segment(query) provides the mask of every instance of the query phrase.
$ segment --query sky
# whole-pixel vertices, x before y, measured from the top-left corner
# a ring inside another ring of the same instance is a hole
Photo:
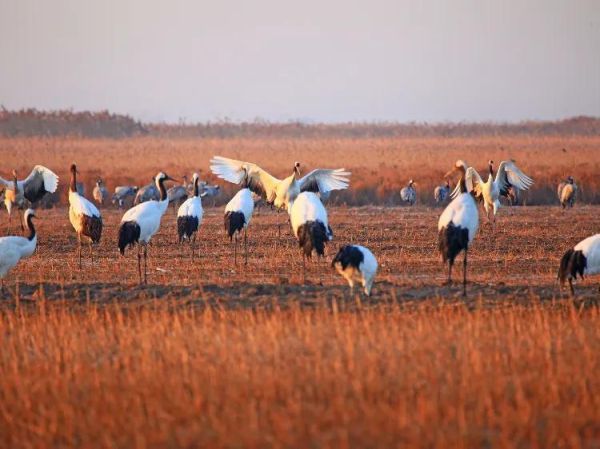
[[[310,122],[378,121],[506,121],[558,119],[576,115],[600,116],[600,0],[210,0],[0,0],[0,104],[9,110],[30,107],[41,109],[107,110],[131,115],[144,121],[187,122],[229,119],[235,121],[261,119],[272,121],[300,120]]]

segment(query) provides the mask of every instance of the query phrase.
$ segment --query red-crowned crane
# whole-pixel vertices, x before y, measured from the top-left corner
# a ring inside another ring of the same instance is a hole
[[[494,179],[494,170],[493,166],[494,162],[490,160],[488,164],[489,173],[487,181],[483,182],[482,178],[473,167],[466,168],[465,179],[471,186],[476,196],[482,196],[484,207],[488,220],[491,220],[490,215],[491,213],[494,223],[496,214],[501,205],[499,197],[508,195],[508,191],[511,187],[520,190],[527,190],[533,184],[533,180],[522,172],[513,161],[502,161]]]
[[[235,196],[228,202],[225,208],[224,221],[224,226],[231,242],[235,237],[234,248],[234,263],[237,264],[237,252],[238,236],[243,229],[244,233],[245,265],[248,261],[247,240],[247,228],[251,220],[254,208],[254,203],[251,192],[248,188],[243,188],[237,192]]]
[[[332,266],[346,279],[353,292],[355,281],[362,285],[365,295],[370,296],[372,287],[378,267],[377,260],[371,251],[366,247],[359,245],[346,245],[341,247],[332,262]]]
[[[141,255],[140,247],[143,247],[144,269],[143,283],[147,284],[147,246],[154,234],[159,230],[162,218],[168,207],[168,198],[164,183],[169,180],[175,180],[163,172],[159,172],[154,179],[156,187],[159,192],[159,200],[151,200],[138,204],[127,211],[122,218],[118,234],[118,245],[121,255],[125,255],[125,250],[127,246],[131,247],[138,243],[138,270],[140,285],[142,282]]]
[[[59,177],[49,169],[40,165],[36,165],[24,180],[18,180],[15,169],[12,173],[13,177],[9,180],[0,177],[0,184],[5,185],[5,203],[10,219],[13,205],[23,206],[25,200],[34,203],[40,200],[47,193],[54,193],[58,187]]]
[[[81,252],[82,240],[88,241],[90,250],[90,256],[93,262],[93,254],[92,245],[100,242],[103,224],[101,214],[94,204],[77,192],[77,169],[75,163],[70,166],[71,178],[69,189],[69,218],[72,225],[77,234],[78,240],[78,247],[79,267],[81,270],[82,262],[82,256]]]
[[[198,173],[194,173],[192,178],[193,186],[193,191],[192,196],[183,202],[179,208],[177,214],[177,228],[179,243],[182,243],[184,239],[188,239],[190,243],[192,261],[194,257],[194,245],[199,227],[202,221],[203,215],[203,210],[201,198],[199,192],[199,177]]]
[[[444,263],[448,262],[448,277],[447,284],[452,284],[452,268],[456,257],[464,250],[463,269],[463,295],[466,295],[467,273],[467,256],[469,247],[477,231],[479,224],[479,216],[476,202],[470,192],[472,187],[465,178],[466,171],[462,164],[457,163],[453,171],[459,171],[461,175],[458,186],[460,192],[445,209],[441,215],[438,222],[438,247]]]
[[[26,209],[23,220],[26,224],[29,233],[26,237],[18,236],[8,236],[0,238],[0,273],[1,289],[4,293],[4,279],[10,270],[17,265],[20,260],[30,256],[34,253],[37,243],[37,236],[33,221],[36,216],[33,209]]]
[[[255,164],[216,156],[211,161],[211,171],[220,178],[249,189],[264,198],[267,203],[273,204],[278,208],[284,208],[289,210],[289,206],[300,193],[305,191],[317,193],[326,196],[330,191],[348,188],[350,172],[340,169],[316,169],[300,179],[300,165],[297,161],[294,165],[292,174],[283,180],[276,178]]]
[[[292,202],[289,209],[290,221],[294,234],[298,241],[299,246],[302,250],[303,264],[303,278],[305,282],[305,259],[311,257],[314,250],[320,257],[324,256],[325,243],[333,239],[333,233],[328,223],[328,218],[326,210],[318,196],[312,192],[301,192]]]
[[[573,280],[576,280],[578,275],[583,279],[585,275],[600,274],[600,234],[596,234],[585,239],[580,242],[564,254],[561,260],[558,274],[558,278],[562,287],[567,279],[572,296],[574,296]]]

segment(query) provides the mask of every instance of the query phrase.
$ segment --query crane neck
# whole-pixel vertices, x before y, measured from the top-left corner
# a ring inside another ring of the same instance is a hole
[[[193,192],[194,197],[198,197],[199,195],[199,177],[197,177],[194,179],[194,183]]]
[[[77,192],[76,183],[76,173],[73,169],[71,172],[71,177],[70,181],[69,190],[72,192]]]
[[[36,234],[36,230],[34,225],[33,222],[33,218],[30,214],[27,218],[26,223],[29,233],[27,237],[29,241],[31,241],[35,238]]]
[[[492,179],[494,177],[494,173],[493,164],[490,163],[489,166],[489,174]]]
[[[167,198],[167,193],[166,189],[164,185],[164,179],[161,178],[156,181],[156,185],[159,191],[160,195],[160,201],[165,201]]]

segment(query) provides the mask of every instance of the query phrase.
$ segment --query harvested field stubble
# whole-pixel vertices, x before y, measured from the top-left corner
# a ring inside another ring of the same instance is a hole
[[[21,448],[74,447],[106,448],[197,447],[416,447],[537,447],[594,448],[600,446],[600,318],[597,276],[578,283],[575,302],[559,291],[555,275],[564,250],[599,230],[599,206],[581,205],[564,212],[557,206],[518,207],[500,210],[495,231],[483,222],[469,254],[469,298],[462,299],[459,286],[441,286],[446,274],[436,249],[439,207],[348,207],[329,204],[328,211],[335,238],[326,261],[309,263],[308,284],[302,285],[300,252],[286,224],[287,215],[264,208],[257,210],[249,229],[250,256],[248,266],[233,264],[232,250],[223,230],[222,208],[207,208],[198,241],[200,257],[191,263],[188,247],[176,245],[175,209],[169,208],[149,250],[149,286],[138,287],[136,250],[119,258],[115,241],[122,211],[103,208],[104,233],[93,264],[86,258],[82,270],[77,270],[76,237],[64,206],[38,212],[39,250],[12,270],[0,311],[0,447]],[[271,141],[272,157],[264,153],[265,141],[70,140],[4,140],[2,154],[23,171],[35,162],[65,169],[75,159],[88,186],[99,174],[113,184],[146,179],[161,167],[174,176],[206,165],[212,153],[269,161],[267,168],[284,171],[297,148],[310,168],[320,164],[319,154],[331,147],[332,160],[345,161],[342,149],[369,141]],[[417,143],[374,140],[362,168],[355,169],[354,182],[380,182],[361,173],[389,171],[389,180],[400,184],[402,175],[388,167],[395,162],[405,173],[424,163],[432,180],[459,156],[471,161],[502,158],[479,150],[498,141],[486,138],[443,152],[452,142],[440,140],[427,157],[411,159],[409,148]],[[339,245],[351,242],[367,245],[379,259],[380,271],[371,298],[350,294],[346,284],[328,265]],[[543,139],[550,157],[524,159],[523,167],[540,181],[554,158],[566,175],[575,159],[562,158],[564,140]],[[578,138],[566,148],[587,159],[588,165],[574,165],[582,173],[593,173],[599,157],[592,150],[595,140]],[[522,138],[523,156],[537,151]],[[0,213],[0,228],[3,233],[6,214]],[[18,157],[31,149],[26,164]],[[168,150],[165,167],[157,161]]]

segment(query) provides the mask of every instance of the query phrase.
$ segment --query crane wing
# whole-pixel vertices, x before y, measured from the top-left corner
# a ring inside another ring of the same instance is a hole
[[[502,161],[499,166],[498,172],[496,177],[496,181],[499,185],[500,191],[508,190],[508,187],[513,186],[521,190],[527,190],[534,182],[531,178],[523,173],[516,165],[513,161]]]
[[[255,164],[227,158],[219,156],[216,156],[211,159],[210,169],[216,176],[229,182],[247,187],[253,192],[259,195],[271,204],[275,199],[277,186],[281,181],[274,177],[264,170]]]
[[[39,200],[47,193],[54,193],[58,187],[59,178],[56,174],[46,167],[40,165],[36,165],[27,178],[21,181],[18,181],[19,188],[23,190],[25,198],[32,203]]]
[[[351,173],[342,168],[338,169],[315,169],[299,180],[300,188],[302,192],[306,191],[324,194],[334,190],[340,190],[347,189],[349,185],[349,177]]]
[[[465,181],[466,187],[468,192],[473,193],[476,198],[479,198],[482,194],[481,185],[483,184],[483,180],[476,170],[472,167],[468,167],[466,171],[465,177]],[[460,194],[460,182],[458,182],[455,187],[451,194],[452,200]]]

